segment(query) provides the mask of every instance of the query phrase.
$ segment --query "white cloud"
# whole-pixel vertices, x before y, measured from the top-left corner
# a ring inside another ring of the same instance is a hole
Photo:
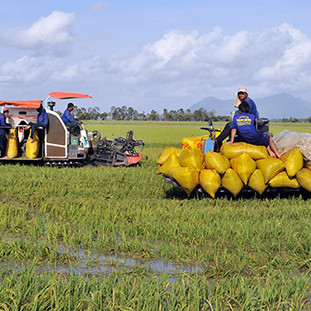
[[[162,61],[164,65],[174,57],[178,57],[187,50],[188,50],[194,47],[196,42],[197,34],[196,32],[187,33],[183,33],[180,31],[172,31],[165,34],[162,39],[154,43],[150,46],[147,46],[145,49],[152,54],[156,55],[158,59]]]
[[[48,56],[43,54],[27,55],[0,65],[0,81],[11,84],[13,90],[17,82],[21,87],[22,83],[33,84],[46,83],[50,85],[60,85],[66,90],[76,89],[77,84],[87,88],[90,94],[106,99],[107,105],[132,105],[139,109],[142,104],[144,110],[157,109],[174,103],[176,108],[189,105],[205,96],[214,96],[225,99],[233,97],[238,86],[247,86],[254,98],[284,92],[308,91],[311,80],[311,39],[293,26],[288,24],[283,24],[277,27],[254,32],[241,31],[228,36],[219,26],[207,33],[201,34],[197,31],[172,30],[167,32],[158,40],[147,44],[136,54],[125,53],[121,55],[104,56],[97,50],[87,50],[87,46],[76,48],[73,54],[58,58],[53,54]],[[34,49],[44,42],[51,44],[65,41],[73,38],[69,31],[74,21],[74,14],[54,12],[46,18],[56,23],[51,23],[50,28],[40,29],[39,25],[44,26],[42,19],[33,24],[30,28],[20,33],[27,34],[18,47],[23,47],[29,40]],[[18,38],[13,36],[14,42]],[[75,41],[75,46],[80,43]]]
[[[233,95],[238,86],[247,85],[253,90],[258,90],[257,97],[278,92],[309,88],[309,79],[305,78],[311,75],[311,39],[289,24],[283,24],[278,27],[255,32],[241,31],[230,36],[225,34],[218,28],[207,34],[200,35],[197,31],[189,32],[173,30],[164,34],[162,38],[153,43],[146,45],[140,54],[126,61],[123,60],[121,69],[124,73],[124,81],[137,85],[142,84],[146,92],[159,96],[190,96],[195,93],[204,96],[212,95],[228,98],[230,88]],[[259,94],[263,89],[266,94]]]
[[[285,76],[291,81],[294,79],[299,79],[302,75],[302,74],[307,72],[310,73],[311,51],[311,39],[305,36],[299,31],[290,25],[284,24],[279,28],[280,32],[280,36],[288,36],[290,39],[286,45],[285,44],[285,48],[279,58],[275,60],[272,64],[268,66],[264,66],[259,70],[258,74],[258,78],[269,81],[274,80],[284,79]]]
[[[95,14],[100,12],[109,4],[104,1],[98,1],[100,2],[95,2],[91,7],[90,9],[92,13],[96,13]]]
[[[1,70],[0,79],[1,82],[7,82],[18,83],[18,84],[31,82],[34,83],[39,81],[40,77],[44,76],[45,67],[41,60],[27,56],[25,56],[15,61],[8,62],[2,66]]]
[[[13,47],[20,49],[24,49],[35,50],[43,48],[46,46],[53,46],[66,43],[69,44],[74,38],[71,32],[75,18],[75,13],[66,13],[58,11],[53,11],[50,15],[46,17],[42,17],[37,21],[32,24],[29,28],[25,29],[12,29],[8,30],[5,34],[0,37],[0,44]]]

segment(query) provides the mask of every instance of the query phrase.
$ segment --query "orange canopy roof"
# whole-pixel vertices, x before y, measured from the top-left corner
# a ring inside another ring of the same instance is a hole
[[[92,98],[92,97],[88,95],[75,93],[61,92],[51,92],[49,95],[54,98],[60,99],[64,99],[81,98]]]
[[[41,100],[31,100],[29,101],[0,101],[0,106],[9,105],[18,106],[24,108],[39,108],[42,102]]]

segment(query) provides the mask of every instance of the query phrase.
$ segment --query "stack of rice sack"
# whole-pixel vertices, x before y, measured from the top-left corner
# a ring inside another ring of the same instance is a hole
[[[173,177],[184,190],[189,194],[190,194],[199,183],[199,173],[202,169],[204,164],[204,153],[200,148],[194,149],[186,149],[182,150],[174,148],[166,148],[160,155],[158,159],[159,166],[156,174],[164,174],[168,176]]]
[[[208,151],[205,155],[201,148],[187,145],[187,147],[183,144],[183,149],[171,148],[167,148],[159,155],[157,174],[164,174],[175,179],[182,188],[189,194],[199,185],[206,192],[214,198],[218,189],[222,186],[232,193],[235,198],[245,186],[250,187],[261,195],[268,186],[276,188],[283,187],[297,188],[302,187],[311,192],[311,164],[308,162],[304,162],[303,157],[298,148],[291,150],[286,153],[279,159],[269,157],[266,147],[262,146],[257,146],[245,143],[235,143],[230,145],[223,145],[220,153]]]
[[[203,139],[207,139],[210,137],[207,135],[202,135],[204,136],[192,137],[187,137],[182,139],[182,149],[202,149],[202,143]]]
[[[242,183],[238,182],[237,176],[235,176],[235,186],[233,189],[233,182],[228,185],[223,181],[222,185],[236,197],[245,184],[260,194],[262,194],[268,186],[275,188],[285,187],[294,188],[299,188],[300,185],[305,184],[304,180],[305,180],[307,176],[303,169],[304,162],[303,157],[298,148],[296,148],[282,155],[280,159],[273,158],[269,156],[265,147],[263,146],[256,146],[244,143],[236,143],[229,145],[223,145],[221,149],[221,153],[230,160],[231,168],[238,176]],[[226,175],[228,171],[224,174]]]

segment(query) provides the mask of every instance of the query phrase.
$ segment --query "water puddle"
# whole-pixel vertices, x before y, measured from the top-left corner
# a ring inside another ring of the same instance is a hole
[[[137,271],[149,273],[162,274],[187,273],[200,273],[204,271],[203,268],[193,263],[183,263],[157,259],[149,260],[144,260],[118,255],[107,255],[94,253],[90,254],[86,254],[82,249],[76,252],[72,252],[63,247],[59,247],[58,251],[63,254],[69,254],[77,259],[75,263],[69,263],[65,265],[51,265],[41,266],[40,270],[48,271],[51,270],[64,273],[97,274],[109,274],[117,272],[121,270],[129,272],[133,271]]]
[[[103,254],[94,251],[78,249],[74,251],[63,245],[58,245],[57,252],[69,262],[65,264],[59,263],[35,265],[38,272],[43,271],[55,271],[63,273],[88,274],[108,274],[115,273],[119,271],[129,272],[152,273],[158,274],[191,273],[201,273],[205,270],[203,267],[192,262],[186,262],[172,261],[160,259],[154,259],[150,260],[125,256],[118,254],[111,255]],[[26,238],[7,236],[4,238],[10,243],[21,240],[25,242],[29,241]],[[15,264],[2,261],[0,267],[14,270],[16,269]],[[31,263],[23,263],[23,265],[27,266]]]

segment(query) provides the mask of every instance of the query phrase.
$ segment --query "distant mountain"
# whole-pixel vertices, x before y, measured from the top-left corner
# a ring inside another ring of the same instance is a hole
[[[278,118],[287,118],[291,117],[298,118],[307,118],[311,116],[311,102],[302,99],[291,95],[286,93],[281,93],[276,95],[262,98],[259,98],[255,100],[257,107],[262,116],[266,116],[271,119]]]
[[[291,95],[287,93],[281,93],[276,95],[260,98],[253,98],[250,96],[255,102],[259,111],[260,116],[269,118],[270,119],[295,118],[307,118],[311,116],[311,102],[302,99]],[[232,106],[235,98],[228,100],[221,100],[214,97],[207,97],[192,105],[192,106],[188,108],[192,111],[203,108],[209,111],[215,110],[217,115],[230,115],[230,112],[237,110]]]

